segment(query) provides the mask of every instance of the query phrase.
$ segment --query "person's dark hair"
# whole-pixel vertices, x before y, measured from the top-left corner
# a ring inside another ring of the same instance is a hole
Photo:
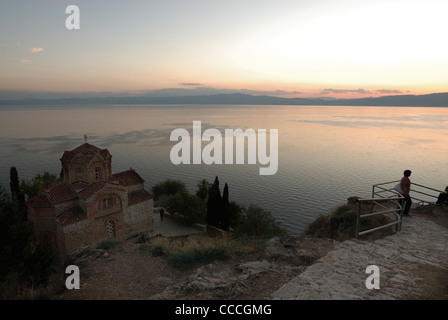
[[[411,170],[405,170],[404,172],[404,176],[409,177],[411,174]]]
[[[448,186],[446,186],[445,191],[446,192],[448,192]]]

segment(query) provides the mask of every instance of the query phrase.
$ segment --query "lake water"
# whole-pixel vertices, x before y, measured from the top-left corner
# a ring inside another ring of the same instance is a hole
[[[230,192],[230,199],[243,204],[254,204],[271,211],[276,219],[292,234],[298,234],[319,215],[328,213],[352,196],[370,197],[373,184],[401,179],[403,169],[412,169],[411,181],[443,190],[448,183],[448,108],[295,106],[149,105],[114,105],[110,106],[50,106],[0,106],[0,183],[9,190],[9,170],[11,166],[17,167],[20,179],[28,179],[40,172],[47,171],[59,174],[61,157],[64,151],[73,149],[84,142],[84,134],[88,135],[88,142],[102,148],[108,148],[112,156],[112,168],[114,173],[133,167],[145,180],[145,186],[149,191],[153,185],[168,178],[183,180],[193,194],[200,179],[212,181],[218,176],[222,187],[227,181]],[[201,121],[203,129],[216,128],[222,132],[226,129],[278,129],[278,172],[274,175],[259,176],[260,164],[206,165],[173,165],[170,159],[170,150],[177,143],[170,141],[170,133],[177,128],[184,128],[191,132],[194,121]]]

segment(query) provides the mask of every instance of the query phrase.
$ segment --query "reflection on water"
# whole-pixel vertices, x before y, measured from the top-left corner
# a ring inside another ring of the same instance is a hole
[[[21,178],[27,179],[45,170],[59,174],[60,158],[65,150],[70,150],[84,142],[84,134],[88,134],[88,141],[102,148],[108,148],[113,157],[113,172],[134,168],[146,181],[146,189],[167,178],[181,179],[194,193],[198,180],[205,178],[211,181],[218,176],[222,184],[229,183],[231,199],[244,204],[255,204],[272,211],[275,217],[293,234],[299,233],[320,214],[326,214],[351,196],[370,197],[372,184],[400,179],[404,169],[412,169],[411,181],[443,190],[448,183],[448,165],[447,161],[448,109],[443,108],[277,106],[165,106],[107,106],[53,107],[1,107],[0,112],[0,183],[7,189],[9,185],[9,166],[17,166]],[[173,165],[170,160],[170,149],[176,142],[170,142],[170,132],[176,128],[184,128],[191,132],[195,120],[202,122],[202,129],[215,128],[223,132],[225,128],[279,129],[279,166],[277,174],[270,176],[259,176],[259,165]]]

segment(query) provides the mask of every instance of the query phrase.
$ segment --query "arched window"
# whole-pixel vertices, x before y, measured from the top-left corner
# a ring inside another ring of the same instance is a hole
[[[108,197],[103,199],[103,209],[108,209],[113,207],[114,206],[113,199],[112,197]]]
[[[116,234],[115,229],[115,222],[113,220],[109,220],[107,224],[107,234],[109,238],[115,238]]]
[[[95,180],[97,181],[101,180],[102,174],[101,170],[100,168],[96,168],[94,172],[95,174]]]

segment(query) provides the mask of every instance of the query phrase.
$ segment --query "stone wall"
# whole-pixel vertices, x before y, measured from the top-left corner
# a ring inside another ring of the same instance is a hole
[[[126,223],[130,226],[130,232],[139,232],[154,231],[154,221],[153,202],[153,198],[127,207],[127,209],[124,214],[124,219]]]
[[[86,246],[92,244],[92,239],[90,229],[90,221],[87,219],[81,221],[64,226],[59,226],[59,233],[61,237],[64,247],[61,254],[65,255],[80,247]]]

